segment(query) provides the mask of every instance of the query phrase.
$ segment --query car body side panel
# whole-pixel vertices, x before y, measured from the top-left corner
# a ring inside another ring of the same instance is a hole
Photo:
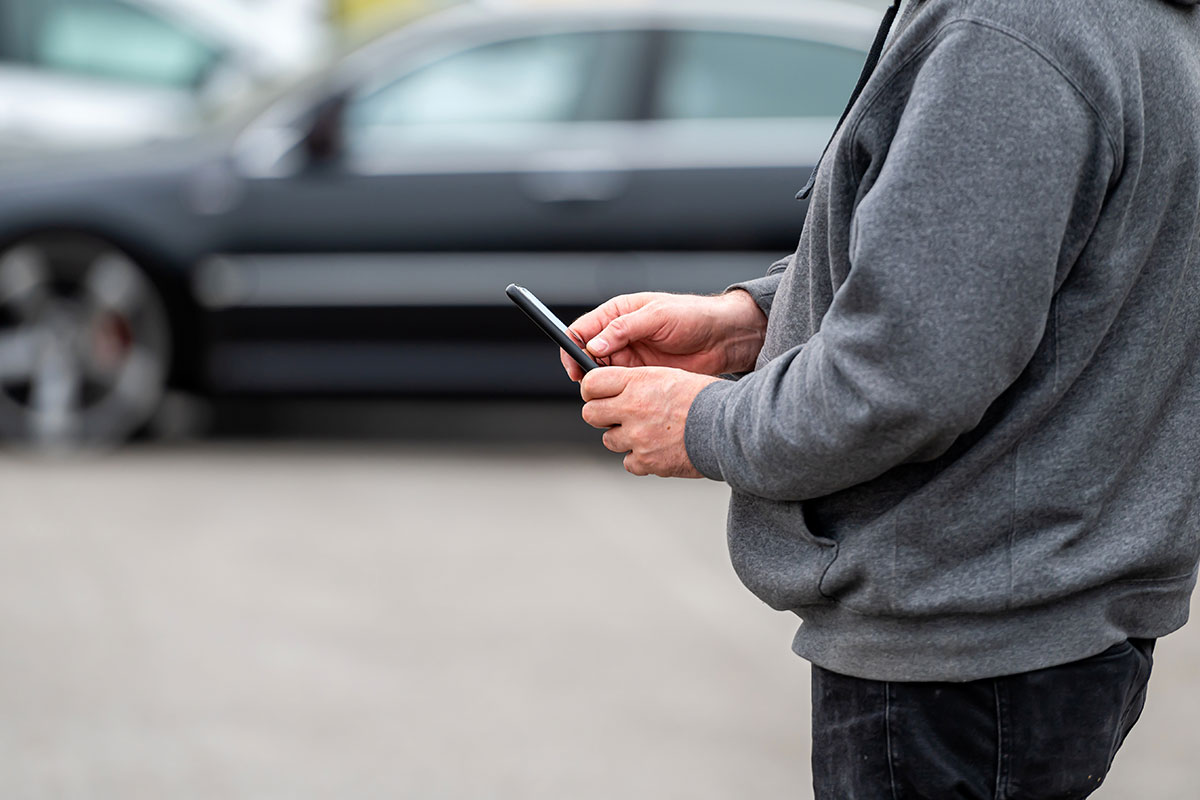
[[[352,59],[283,100],[246,129],[168,146],[90,154],[0,171],[0,242],[45,229],[80,230],[100,236],[127,250],[162,285],[167,287],[182,369],[176,378],[210,392],[350,392],[471,391],[570,392],[552,346],[507,302],[502,289],[511,281],[523,282],[568,320],[614,294],[652,289],[709,293],[762,271],[796,244],[806,208],[793,197],[823,147],[834,119],[802,119],[654,121],[635,117],[650,111],[659,34],[643,36],[646,49],[623,73],[634,119],[597,119],[470,132],[473,136],[398,136],[372,149],[345,147],[315,159],[302,140],[316,113],[348,88],[453,52],[454,44],[553,30],[626,30],[635,23],[598,11],[590,16],[520,15],[419,26]],[[846,25],[844,45],[871,34]],[[673,25],[665,11],[652,27],[660,31]],[[755,30],[772,31],[765,16],[752,24]],[[793,19],[777,32],[800,31]]]

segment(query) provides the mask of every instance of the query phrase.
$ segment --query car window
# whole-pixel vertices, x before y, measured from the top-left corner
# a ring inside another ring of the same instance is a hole
[[[131,82],[178,88],[197,88],[220,57],[219,50],[174,22],[118,0],[95,0],[91,2],[46,0],[37,15],[28,18],[31,49],[27,60],[41,67]]]
[[[655,107],[655,117],[669,119],[767,118],[839,116],[851,92],[867,55],[863,52],[824,43],[770,35],[699,31],[676,31],[668,35]]]
[[[462,136],[470,138],[509,134],[524,127],[546,123],[623,118],[629,116],[627,76],[634,59],[621,56],[633,53],[638,45],[637,34],[616,32],[585,32],[537,35],[491,43],[455,53],[351,100],[346,113],[348,143],[351,148],[369,146],[384,139]]]

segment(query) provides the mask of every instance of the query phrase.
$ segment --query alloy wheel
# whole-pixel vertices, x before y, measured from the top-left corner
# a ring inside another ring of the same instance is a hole
[[[169,328],[161,296],[139,267],[123,252],[96,238],[79,235],[48,235],[20,241],[0,254],[0,438],[39,449],[52,450],[116,444],[130,436],[150,418],[162,397],[170,355]]]

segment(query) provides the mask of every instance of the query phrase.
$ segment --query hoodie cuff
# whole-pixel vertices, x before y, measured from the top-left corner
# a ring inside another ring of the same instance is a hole
[[[782,273],[778,272],[758,278],[734,284],[728,287],[725,291],[743,290],[749,293],[764,315],[769,317],[775,295],[782,278]]]
[[[721,380],[710,384],[701,390],[691,404],[685,425],[684,438],[686,452],[692,464],[701,474],[710,479],[718,481],[724,480],[719,461],[717,444],[715,440],[716,423],[722,414],[726,398],[737,384],[727,380]]]

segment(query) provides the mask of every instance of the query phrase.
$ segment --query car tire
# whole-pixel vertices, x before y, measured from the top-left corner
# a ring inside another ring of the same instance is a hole
[[[171,354],[170,327],[162,296],[145,272],[129,255],[103,240],[87,235],[58,233],[27,237],[0,250],[0,438],[9,444],[45,451],[114,446],[126,440],[152,417],[164,394]]]

